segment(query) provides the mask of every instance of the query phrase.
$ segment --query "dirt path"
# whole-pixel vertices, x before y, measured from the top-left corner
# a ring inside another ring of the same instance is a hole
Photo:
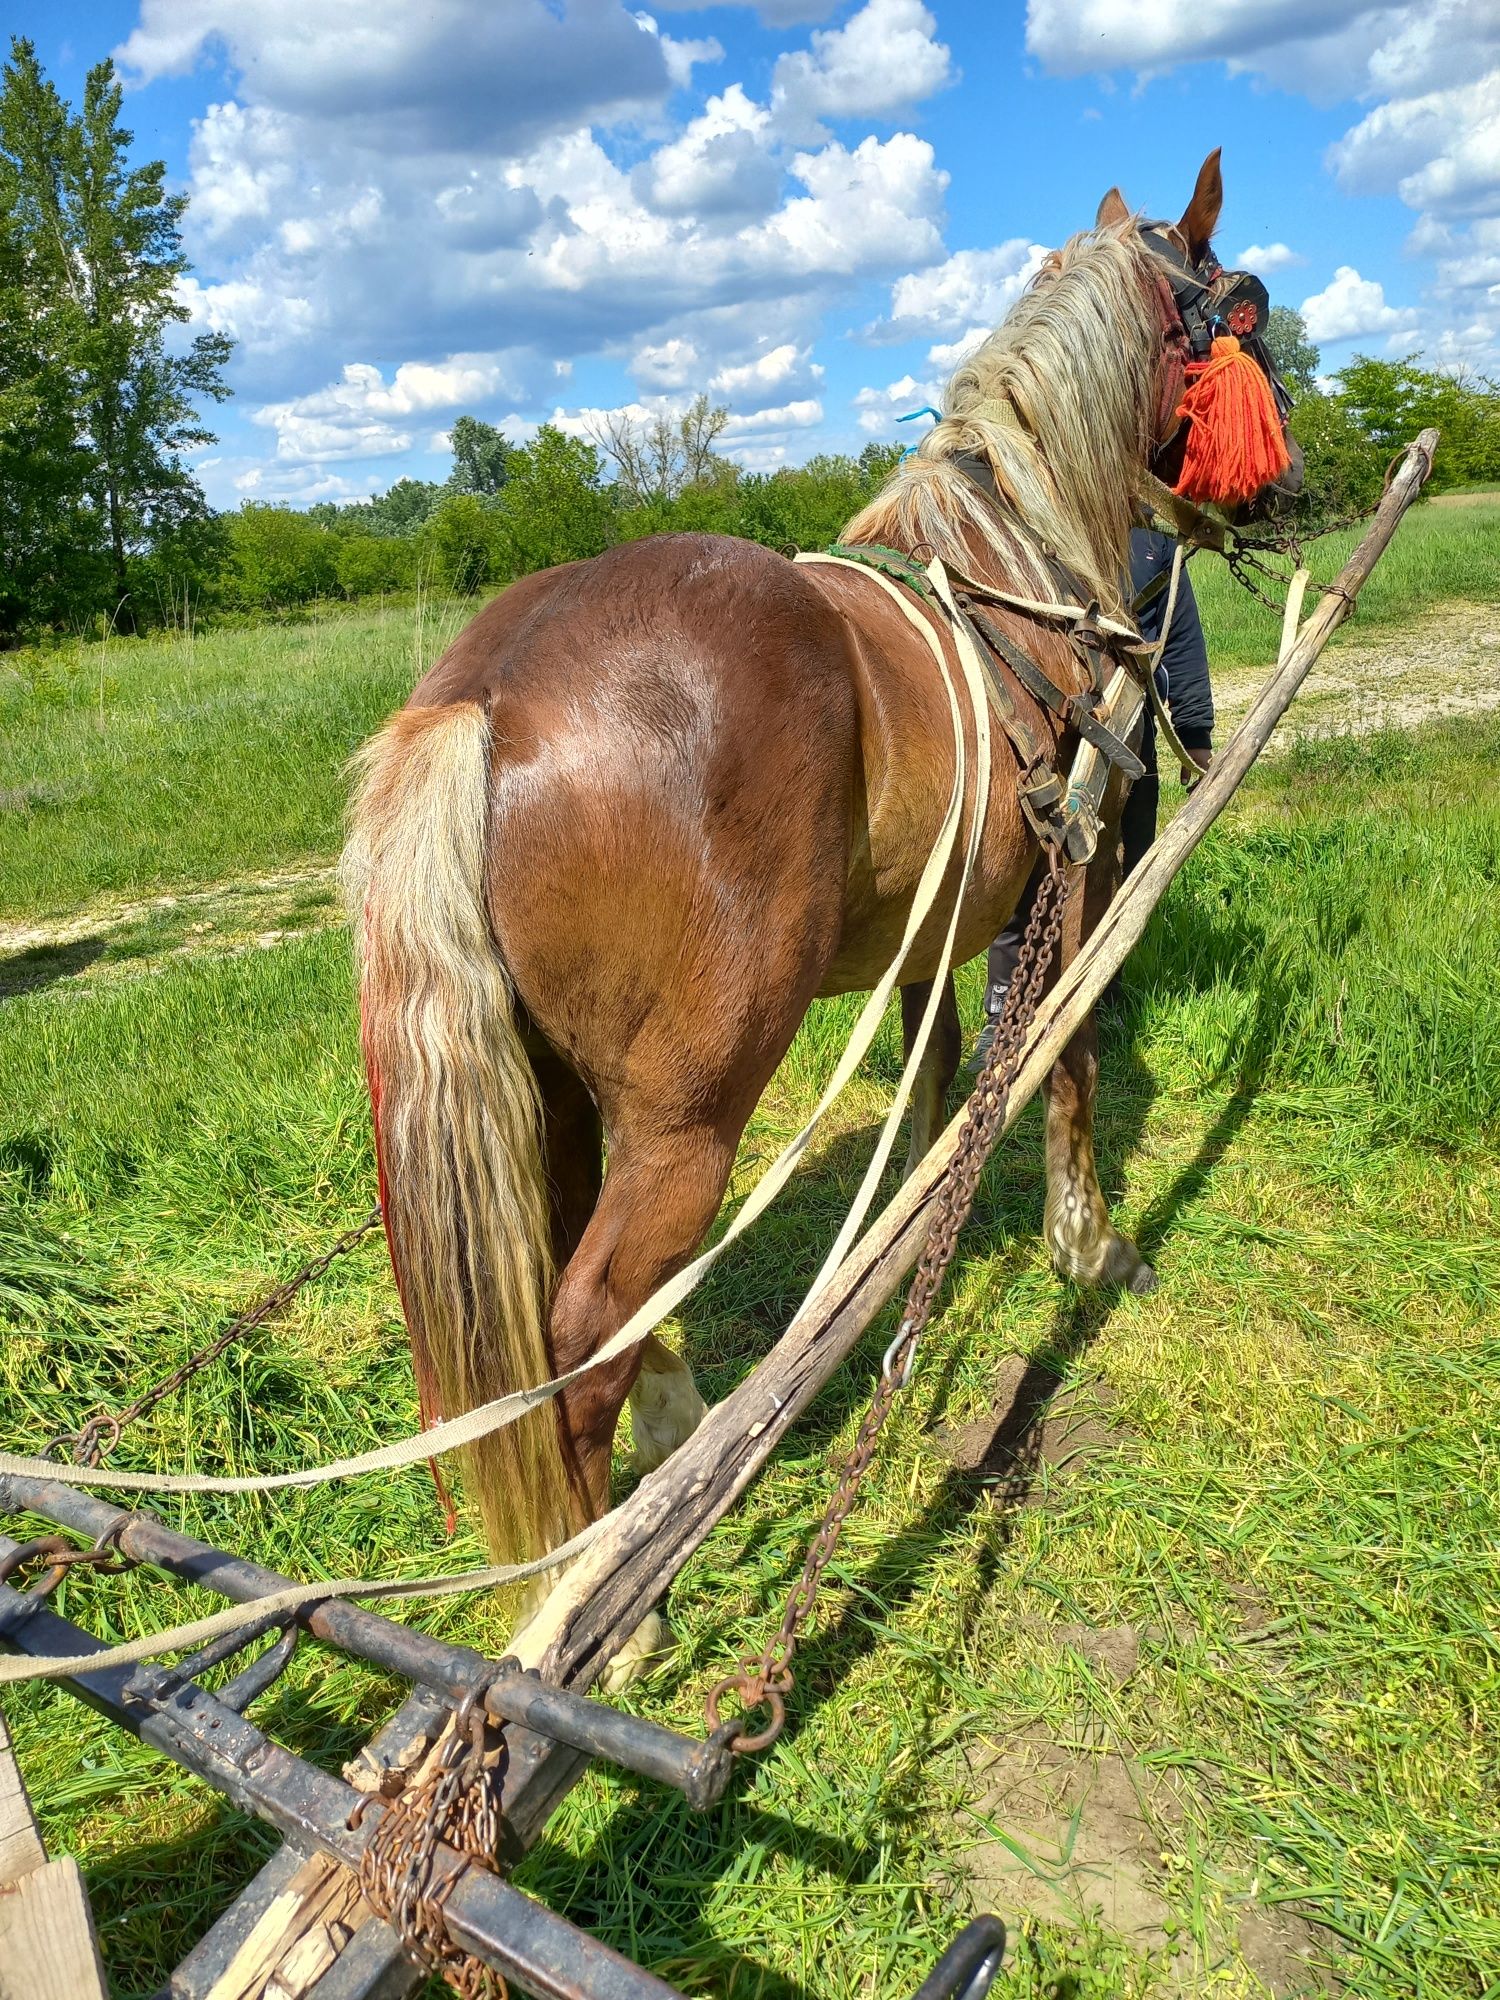
[[[275,947],[286,940],[342,921],[333,863],[321,863],[288,870],[264,872],[238,880],[187,888],[149,898],[97,897],[66,918],[41,922],[0,924],[0,999],[65,980],[92,982],[150,971],[166,957],[208,953],[226,955]]]
[[[1271,755],[1297,735],[1364,734],[1387,728],[1409,728],[1428,720],[1484,713],[1500,707],[1500,607],[1464,603],[1443,606],[1398,631],[1356,632],[1322,655],[1273,741]],[[1214,673],[1214,686],[1219,719],[1218,740],[1225,740],[1264,680],[1267,669],[1258,667]]]
[[[103,897],[93,900],[65,919],[0,925],[0,999],[64,979],[81,984],[148,971],[167,957],[207,953],[227,955],[275,945],[341,921],[333,863],[325,862],[142,898]],[[1321,658],[1267,754],[1282,754],[1295,736],[1411,727],[1423,721],[1488,712],[1500,708],[1500,606],[1457,604],[1439,608],[1400,632],[1356,634]],[[1238,722],[1265,677],[1265,667],[1215,672],[1220,742]]]

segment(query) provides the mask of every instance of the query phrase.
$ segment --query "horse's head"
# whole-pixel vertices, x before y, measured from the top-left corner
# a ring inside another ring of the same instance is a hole
[[[1254,519],[1289,503],[1302,488],[1303,456],[1287,427],[1292,399],[1275,368],[1264,338],[1271,305],[1264,282],[1246,270],[1225,271],[1210,247],[1224,198],[1218,148],[1202,164],[1190,202],[1178,223],[1146,220],[1131,212],[1116,187],[1101,201],[1096,226],[1135,235],[1146,254],[1141,263],[1148,310],[1157,312],[1162,334],[1150,469],[1166,483],[1195,500],[1212,500],[1233,518]],[[1200,434],[1218,422],[1252,434],[1221,439]],[[1249,362],[1260,375],[1229,388],[1226,376]],[[1244,465],[1257,465],[1269,476],[1247,493]],[[1215,369],[1229,393],[1217,394],[1207,376]]]

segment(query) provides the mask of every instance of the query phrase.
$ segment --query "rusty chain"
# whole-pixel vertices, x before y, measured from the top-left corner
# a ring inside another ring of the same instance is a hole
[[[378,1204],[360,1224],[342,1234],[328,1249],[302,1267],[249,1310],[235,1319],[212,1341],[118,1412],[99,1410],[88,1417],[77,1432],[62,1432],[50,1439],[40,1452],[43,1458],[69,1446],[74,1463],[96,1467],[107,1452],[112,1451],[126,1427],[173,1394],[225,1352],[234,1343],[288,1303],[306,1285],[322,1275],[336,1259],[350,1251],[381,1222],[381,1210]]]
[[[360,1857],[360,1889],[370,1907],[397,1931],[410,1958],[426,1972],[441,1977],[461,2000],[507,2000],[508,1987],[502,1975],[452,1941],[445,1926],[444,1907],[464,1868],[441,1865],[440,1847],[456,1850],[468,1863],[498,1874],[494,1858],[501,1834],[499,1805],[506,1753],[503,1728],[491,1723],[484,1708],[484,1689],[476,1689],[459,1706],[425,1773],[390,1798]]]
[[[1054,848],[1027,923],[1016,968],[990,1050],[973,1089],[957,1147],[938,1188],[925,1245],[909,1290],[899,1330],[883,1358],[880,1379],[819,1527],[809,1545],[801,1573],[786,1602],[780,1625],[759,1656],[745,1656],[738,1672],[716,1683],[705,1700],[708,1729],[721,1727],[720,1702],[727,1694],[736,1696],[745,1715],[762,1706],[770,1713],[760,1731],[742,1731],[729,1745],[736,1754],[756,1753],[772,1745],[784,1727],[786,1698],[794,1683],[792,1662],[844,1524],[872,1462],[880,1434],[898,1395],[910,1382],[919,1346],[977,1192],[980,1176],[1002,1128],[1009,1097],[1060,933],[1066,906],[1067,866]]]
[[[96,1574],[114,1574],[136,1567],[138,1563],[117,1546],[117,1538],[127,1523],[123,1517],[105,1529],[90,1547],[76,1547],[57,1535],[39,1538],[16,1546],[0,1562],[0,1586],[7,1585],[17,1573],[35,1563],[45,1563],[45,1572],[36,1582],[26,1588],[25,1594],[35,1599],[43,1599],[50,1595],[75,1567],[92,1568]]]

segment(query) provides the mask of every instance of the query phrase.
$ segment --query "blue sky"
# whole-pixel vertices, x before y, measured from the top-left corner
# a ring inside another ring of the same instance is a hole
[[[933,398],[961,350],[1003,314],[1044,248],[1089,223],[1108,185],[1153,215],[1179,215],[1207,150],[1223,145],[1226,201],[1217,247],[1227,263],[1252,249],[1274,299],[1304,308],[1330,373],[1355,352],[1422,352],[1436,365],[1500,368],[1500,0],[1373,5],[1340,0],[770,0],[704,7],[666,0],[0,0],[5,28],[32,36],[50,75],[76,101],[88,64],[113,53],[128,84],[127,122],[192,198],[186,229],[193,317],[237,338],[218,446],[201,455],[201,478],[213,502],[360,496],[407,476],[446,476],[445,427],[466,410],[523,437],[544,419],[587,432],[605,410],[673,408],[701,389],[733,412],[725,448],[756,469],[899,436],[894,416]]]

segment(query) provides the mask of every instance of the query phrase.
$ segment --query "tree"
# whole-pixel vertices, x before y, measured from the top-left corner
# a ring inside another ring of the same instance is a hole
[[[1296,398],[1315,391],[1321,359],[1319,348],[1311,342],[1303,315],[1292,308],[1279,304],[1271,308],[1264,338],[1278,373]]]
[[[14,162],[0,150],[0,553],[0,643],[11,643],[27,622],[63,620],[75,606],[89,608],[103,581],[97,561],[96,532],[86,508],[87,457],[79,440],[66,372],[53,365],[52,353],[66,342],[65,307],[35,270],[35,250],[20,222],[19,178]]]
[[[647,420],[632,419],[623,412],[607,413],[594,434],[593,442],[615,465],[622,500],[627,507],[674,501],[689,487],[711,484],[731,471],[712,449],[730,419],[727,408],[710,405],[707,394],[700,394],[676,420],[663,410]]]
[[[615,522],[614,497],[601,487],[602,468],[598,451],[585,440],[569,436],[551,425],[542,425],[531,445],[513,451],[499,509],[507,571],[513,576],[598,554],[611,542]]]
[[[426,521],[442,498],[444,489],[436,483],[404,478],[399,480],[383,495],[375,497],[362,510],[371,533],[399,536],[414,533]]]
[[[495,509],[478,495],[461,492],[447,493],[424,525],[420,535],[424,551],[432,556],[439,579],[457,594],[468,594],[490,579],[499,565],[504,535]]]
[[[451,492],[474,495],[497,495],[505,484],[508,463],[513,447],[496,426],[467,415],[460,415],[452,425],[450,435],[454,464],[447,485]]]
[[[179,237],[186,196],[166,194],[164,162],[128,165],[133,136],[118,123],[123,93],[108,59],[88,72],[81,113],[75,117],[45,76],[30,42],[16,37],[0,86],[0,147],[13,174],[14,218],[33,277],[61,302],[53,366],[66,373],[88,462],[87,487],[107,548],[113,615],[127,629],[133,629],[129,557],[207,513],[205,498],[180,454],[215,440],[199,413],[199,399],[221,400],[229,393],[221,374],[233,348],[228,336],[207,332],[168,349],[167,332],[191,317],[177,295],[176,281],[187,268]]]

